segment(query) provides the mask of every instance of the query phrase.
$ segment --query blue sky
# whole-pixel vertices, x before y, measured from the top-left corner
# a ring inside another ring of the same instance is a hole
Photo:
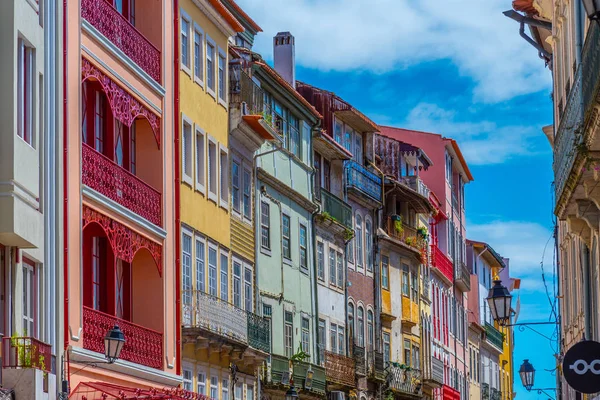
[[[290,31],[296,38],[297,79],[335,92],[378,123],[439,133],[457,140],[476,180],[467,186],[467,234],[469,238],[488,242],[502,255],[511,259],[511,275],[522,278],[520,321],[546,321],[551,312],[541,279],[540,262],[552,230],[552,153],[541,127],[552,123],[551,76],[534,49],[519,37],[518,25],[501,14],[511,6],[511,0],[470,1],[466,0],[370,0],[237,0],[265,31],[257,37],[255,49],[268,60],[272,59],[272,37],[279,31]],[[530,332],[516,332],[515,364],[528,357],[537,369],[536,387],[553,387],[555,377],[543,369],[552,369],[555,363],[549,342]],[[551,295],[553,282],[552,267],[553,241],[546,250],[544,265]],[[519,399],[547,399],[523,390],[516,375],[515,386]],[[550,335],[549,330],[541,327],[542,332]]]

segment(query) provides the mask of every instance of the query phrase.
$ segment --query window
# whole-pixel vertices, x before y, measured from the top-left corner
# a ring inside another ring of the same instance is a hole
[[[247,384],[246,389],[246,400],[254,400],[254,389],[253,385],[251,385]]]
[[[214,63],[215,59],[215,43],[207,36],[206,51],[206,80],[208,92],[215,96],[215,67]]]
[[[384,366],[388,365],[390,361],[390,333],[384,332],[382,336],[383,336],[383,350]]]
[[[302,331],[301,344],[302,342],[302,349],[305,353],[310,354],[310,326],[309,319],[305,317],[302,317],[301,325]]]
[[[106,274],[106,239],[101,237],[92,237],[91,272],[91,284],[92,288],[91,292],[91,305],[95,310],[106,311],[105,304]]]
[[[354,161],[355,161],[361,165],[363,164],[363,139],[362,134],[358,133],[360,132],[355,132],[355,146],[353,154],[353,157]]]
[[[236,383],[234,395],[235,400],[243,400],[243,387],[242,383],[238,383],[237,385]]]
[[[366,263],[367,271],[372,272],[373,270],[373,248],[372,225],[370,219],[365,219],[365,230],[366,252]]]
[[[203,292],[205,292],[205,244],[201,239],[197,238],[196,241],[196,290]]]
[[[284,332],[285,342],[284,340],[285,348],[285,356],[289,358],[293,356],[293,316],[291,312],[285,311],[284,318]]]
[[[363,247],[362,224],[362,217],[357,214],[355,220],[356,233],[355,237],[356,243],[356,264],[359,268],[363,266]]]
[[[242,181],[243,187],[243,213],[245,218],[251,221],[252,220],[251,209],[251,173],[249,169],[245,168],[243,170],[243,177]]]
[[[220,277],[221,281],[220,290],[220,298],[224,301],[228,302],[228,255],[222,251],[220,259],[220,269],[221,273]]]
[[[348,303],[348,320],[350,332],[350,336],[354,337],[356,333],[355,331],[354,318],[354,306],[352,303]]]
[[[185,369],[184,367],[183,372],[183,389],[185,390],[192,391],[193,389],[192,380],[193,374],[191,369]]]
[[[338,325],[338,354],[343,355],[345,354],[344,347],[345,349],[344,329],[343,326]]]
[[[384,255],[382,255],[381,268],[381,273],[382,287],[389,290],[389,278],[388,280],[389,272],[389,257]]]
[[[261,202],[261,247],[265,249],[270,249],[270,215],[269,204],[265,202]]]
[[[221,392],[222,392],[221,399],[219,400],[229,400],[229,380],[227,379],[223,379],[222,381],[222,385]]]
[[[321,165],[321,156],[318,152],[314,151],[313,154],[313,167],[315,171],[314,178],[314,193],[316,198],[319,199],[321,198],[321,191],[320,193],[321,185],[322,170]]]
[[[17,133],[24,141],[33,146],[34,145],[33,136],[33,110],[35,69],[34,49],[28,46],[23,39],[18,39],[18,79],[17,86],[18,94],[17,117]]]
[[[330,269],[329,273],[330,277],[329,278],[330,284],[335,285],[336,283],[336,254],[335,250],[330,248],[329,251],[329,269]]]
[[[404,363],[407,365],[412,366],[411,361],[411,344],[410,340],[404,339]]]
[[[250,312],[253,311],[253,275],[251,269],[246,267],[244,270],[244,294],[245,310]]]
[[[319,360],[322,366],[324,363],[324,351],[326,347],[326,324],[325,320],[319,319],[318,334],[318,342]]]
[[[197,393],[204,395],[206,395],[206,374],[203,372],[198,372],[197,375]]]
[[[242,308],[242,275],[241,277],[242,270],[242,266],[240,262],[234,259],[233,264],[233,305],[239,308]]]
[[[356,239],[352,238],[347,244],[346,253],[348,262],[353,264],[354,262],[354,240]]]
[[[336,119],[335,121],[334,134],[334,139],[338,144],[342,145],[342,139],[343,123],[340,121]]]
[[[410,295],[409,272],[410,274],[408,265],[404,264],[402,266],[402,294],[405,296],[409,297]]]
[[[288,123],[289,133],[289,143],[290,141],[289,148],[290,152],[300,159],[301,155],[301,148],[300,131],[299,120],[290,114]]]
[[[271,318],[272,314],[272,306],[268,304],[263,304],[263,317],[267,318]]]
[[[233,210],[239,213],[240,211],[240,177],[241,179],[240,172],[240,163],[234,160],[231,165],[231,175],[232,185],[231,198],[232,206]]]
[[[330,338],[331,352],[336,353],[337,353],[337,325],[332,323],[330,325]]]
[[[218,377],[211,376],[210,383],[210,398],[213,400],[218,400]]]
[[[300,268],[306,270],[307,270],[308,266],[307,265],[307,229],[305,225],[300,224],[299,233],[300,231]]]
[[[217,143],[213,138],[209,136],[208,139],[208,186],[209,198],[216,202],[217,200]]]
[[[330,163],[328,160],[324,159],[323,166],[323,186],[326,190],[330,191],[330,183],[331,179],[330,178],[330,174],[331,168]]]
[[[183,303],[190,306],[192,298],[192,280],[191,259],[192,239],[190,235],[183,233],[182,244],[182,270],[183,288],[182,286],[183,294]]]
[[[136,139],[136,134],[135,123],[132,123],[132,124],[129,129],[130,129],[130,141],[129,152],[130,168],[130,172],[135,175],[136,173],[137,167],[136,169],[137,164]]]
[[[226,148],[221,145],[220,148],[220,192],[221,206],[228,209],[229,193],[229,169],[228,152]]]
[[[192,124],[185,116],[182,125],[182,161],[183,181],[191,185],[192,183]],[[98,138],[96,141],[98,142]]]
[[[190,20],[188,16],[182,13],[181,20],[181,61],[183,69],[189,73],[190,64],[189,49],[189,40],[190,24]]]
[[[37,308],[35,303],[36,301],[35,267],[29,260],[23,259],[22,267],[23,275],[23,301],[22,305],[23,319],[23,331],[25,336],[37,337],[37,334],[35,324],[35,317],[34,313]]]
[[[338,287],[343,288],[344,286],[344,273],[343,258],[342,253],[338,252],[337,253],[337,283]]]
[[[359,306],[357,310],[357,317],[358,323],[357,330],[358,344],[360,347],[364,347],[364,311],[363,307]]]
[[[347,125],[345,125],[344,137],[344,141],[343,145],[346,150],[351,153],[353,153],[352,152],[353,130]]]
[[[290,216],[283,214],[282,217],[282,253],[284,258],[291,259],[290,238]]]
[[[323,242],[317,242],[317,273],[318,277],[321,281],[325,279],[324,264],[324,246]]]
[[[417,303],[418,301],[418,293],[419,289],[417,275],[414,271],[412,274],[411,272],[411,298],[413,302]]]
[[[203,50],[203,43],[204,37],[203,32],[198,25],[194,24],[194,75],[195,81],[202,85],[204,80],[204,69],[203,65],[204,61]]]
[[[218,61],[218,76],[219,94],[218,92],[219,102],[226,106],[227,106],[226,99],[227,99],[226,94],[226,56],[224,52],[219,48]]]
[[[368,310],[367,313],[367,331],[368,339],[367,337],[368,343],[367,341],[368,347],[369,349],[373,349],[374,345],[374,315],[372,310]]]
[[[445,155],[446,167],[446,179],[448,183],[451,183],[452,181],[452,159],[449,153],[447,151]]]
[[[205,160],[206,156],[205,151],[205,137],[204,133],[200,128],[196,126],[196,162],[195,175],[196,189],[204,193],[205,191]]]
[[[209,258],[208,262],[209,268],[209,295],[217,297],[217,250],[215,245],[209,244]]]

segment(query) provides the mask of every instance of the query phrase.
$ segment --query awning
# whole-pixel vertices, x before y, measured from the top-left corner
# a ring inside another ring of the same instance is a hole
[[[81,400],[211,400],[207,396],[177,388],[137,388],[124,386],[103,382],[81,382],[70,394],[68,399]]]

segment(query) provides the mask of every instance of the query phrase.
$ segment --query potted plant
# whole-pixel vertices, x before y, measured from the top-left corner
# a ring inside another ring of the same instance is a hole
[[[420,227],[417,229],[417,233],[420,238],[424,240],[427,240],[428,236],[428,231],[426,227]]]
[[[401,215],[391,215],[391,221],[393,222],[394,230],[399,234],[401,234],[403,230],[402,223],[402,219]]]

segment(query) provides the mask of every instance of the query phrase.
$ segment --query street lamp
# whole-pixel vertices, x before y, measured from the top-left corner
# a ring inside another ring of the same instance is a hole
[[[511,312],[511,304],[512,296],[506,287],[502,285],[501,280],[495,280],[493,287],[489,289],[488,297],[486,299],[488,303],[493,319],[503,326],[507,324],[510,320]]]
[[[298,400],[299,397],[294,385],[293,378],[290,382],[290,387],[285,394],[285,400]]]
[[[584,7],[587,15],[590,20],[600,20],[600,0],[583,0]]]
[[[527,391],[531,391],[534,384],[535,370],[533,366],[528,359],[525,359],[520,367],[519,372],[520,378],[523,385]]]
[[[120,329],[118,325],[115,325],[114,328],[109,331],[104,339],[105,347],[105,356],[107,360],[108,364],[114,363],[119,357],[121,351],[125,343],[125,338],[123,333]]]

